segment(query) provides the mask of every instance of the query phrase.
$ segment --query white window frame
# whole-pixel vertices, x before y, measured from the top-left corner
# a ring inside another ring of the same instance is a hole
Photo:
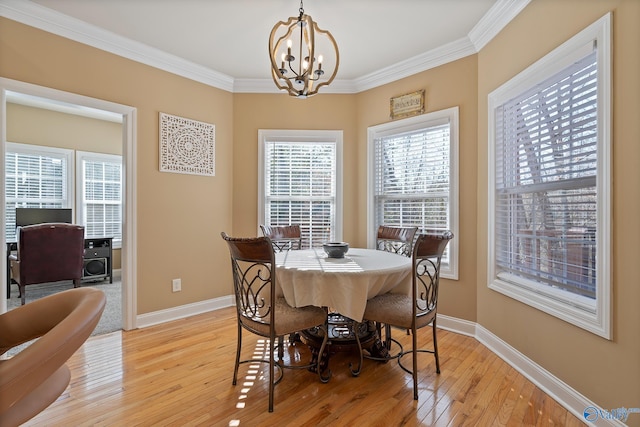
[[[74,151],[70,149],[66,149],[57,147],[51,147],[28,144],[10,142],[6,142],[6,146],[5,153],[17,153],[31,156],[54,157],[59,158],[64,160],[66,164],[63,173],[63,195],[61,208],[72,208],[74,197],[74,190],[72,174],[74,165],[73,161],[74,157]],[[6,158],[3,157],[2,161],[5,168]],[[5,203],[12,202],[7,197]]]
[[[342,240],[343,228],[343,193],[342,189],[343,175],[343,132],[338,130],[270,130],[260,129],[258,132],[258,224],[256,224],[257,235],[261,235],[259,224],[266,224],[265,199],[265,145],[267,142],[276,141],[303,143],[325,143],[329,142],[336,144],[336,154],[335,211],[335,216],[332,220],[333,236],[335,240]]]
[[[447,248],[448,259],[443,261],[440,274],[445,278],[457,280],[458,278],[460,236],[459,231],[459,110],[457,106],[446,109],[370,127],[368,129],[368,151],[367,208],[367,243],[369,248],[375,248],[377,229],[375,222],[375,148],[374,143],[376,139],[448,123],[450,127],[450,135],[449,148],[450,152],[449,185],[448,228],[454,235]]]
[[[488,276],[488,287],[512,298],[605,338],[611,339],[611,229],[611,107],[611,15],[607,14],[491,93],[488,98]],[[563,70],[585,54],[584,46],[593,46],[595,42],[597,46],[598,87],[597,110],[598,131],[597,138],[597,175],[596,180],[597,202],[596,265],[596,299],[590,306],[585,302],[586,298],[541,284],[536,285],[522,281],[500,279],[497,265],[495,213],[496,203],[496,109],[506,102]]]
[[[86,226],[84,218],[84,214],[86,202],[85,197],[85,182],[83,162],[86,161],[112,163],[117,163],[121,164],[120,185],[121,198],[119,203],[121,212],[121,228],[123,217],[123,202],[122,198],[123,192],[123,179],[122,177],[124,165],[122,163],[122,156],[118,155],[83,151],[76,151],[76,158],[75,171],[77,192],[76,203],[76,222]],[[117,249],[122,247],[122,228],[120,236],[114,236],[113,243],[113,248]],[[86,237],[111,237],[113,236],[89,236],[85,228]]]

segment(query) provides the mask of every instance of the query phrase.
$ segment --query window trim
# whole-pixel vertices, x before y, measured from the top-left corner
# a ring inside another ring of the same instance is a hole
[[[375,218],[374,211],[375,197],[374,193],[375,189],[374,181],[375,177],[375,151],[374,140],[381,137],[402,133],[448,122],[450,126],[450,163],[449,212],[449,228],[455,236],[448,245],[449,255],[449,263],[441,266],[441,277],[458,281],[460,235],[459,234],[459,108],[455,106],[450,108],[374,126],[369,127],[367,131],[368,146],[367,163],[367,244],[368,248],[375,248],[377,231],[375,227]]]
[[[611,104],[611,14],[608,13],[488,95],[488,225],[487,282],[489,288],[595,334],[608,339],[612,339],[611,304],[611,189],[611,127],[612,123]],[[495,111],[498,106],[567,67],[584,52],[583,47],[595,41],[597,45],[598,93],[597,177],[596,182],[597,199],[596,270],[596,300],[594,309],[587,308],[568,292],[558,292],[553,289],[543,289],[539,286],[528,286],[522,280],[517,284],[499,279],[496,264],[495,217],[496,195],[495,159],[496,155]]]
[[[264,181],[265,169],[264,165],[265,157],[265,143],[274,140],[306,143],[321,142],[334,142],[336,146],[336,193],[335,198],[336,202],[335,211],[335,240],[341,241],[343,237],[343,131],[337,130],[288,130],[266,129],[258,129],[258,212],[256,228],[257,235],[261,235],[260,226],[265,217],[265,196],[264,191],[265,179]]]
[[[91,161],[121,163],[121,176],[120,185],[121,197],[120,201],[121,213],[121,227],[123,223],[124,207],[124,201],[122,195],[124,192],[124,177],[123,179],[124,167],[122,155],[93,152],[76,150],[76,157],[74,173],[77,191],[75,201],[75,221],[79,224],[85,225],[83,220],[84,216],[84,173],[82,165],[83,161],[87,160]],[[121,237],[117,240],[114,235],[113,246],[114,249],[121,249],[122,245],[122,239],[123,229],[121,229]],[[103,236],[94,236],[97,237],[105,237]]]

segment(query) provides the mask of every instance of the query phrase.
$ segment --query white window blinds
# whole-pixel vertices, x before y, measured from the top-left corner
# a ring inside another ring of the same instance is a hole
[[[597,167],[597,75],[596,50],[553,77],[496,108],[496,202],[495,206],[496,258],[499,278],[506,281],[525,283],[540,283],[590,298],[595,298],[597,209],[596,179]]]
[[[301,228],[303,247],[316,247],[327,241],[335,239],[337,179],[337,144],[331,141],[325,142],[320,141],[304,142],[269,140],[264,142],[264,220],[266,225],[282,225],[299,224]]]
[[[115,243],[120,243],[122,236],[122,162],[120,156],[91,153],[78,152],[78,158],[82,175],[82,205],[80,209],[82,216],[82,222],[85,226],[86,237],[113,237]]]
[[[434,231],[449,229],[450,167],[450,123],[443,123],[399,134],[395,134],[374,139],[374,192],[375,228],[382,224],[392,226],[416,226],[422,231],[432,230]]]
[[[21,144],[7,143],[7,149],[5,153],[5,196],[6,200],[5,211],[5,233],[7,241],[16,241],[15,208],[20,207],[43,208],[58,208],[69,207],[68,184],[68,171],[71,153],[67,150],[49,150],[44,147],[38,147]]]

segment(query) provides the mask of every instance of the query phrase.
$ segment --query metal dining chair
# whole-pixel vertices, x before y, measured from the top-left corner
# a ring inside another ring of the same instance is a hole
[[[441,260],[448,243],[453,237],[453,233],[447,231],[437,234],[419,234],[413,249],[412,258],[412,291],[411,295],[388,293],[377,296],[367,301],[364,316],[365,320],[371,320],[384,324],[386,329],[392,326],[410,330],[412,335],[412,350],[405,351],[400,343],[387,335],[384,345],[390,352],[392,340],[401,348],[397,353],[384,358],[369,356],[366,357],[377,360],[387,360],[397,358],[401,368],[412,375],[413,379],[414,399],[418,400],[417,381],[417,352],[426,352],[434,354],[436,365],[436,372],[440,374],[436,330],[436,319]],[[432,328],[433,340],[433,349],[417,349],[417,330],[430,324]],[[402,357],[411,353],[413,358],[413,365],[411,370],[402,365]]]
[[[275,256],[272,242],[268,237],[246,238],[233,238],[222,231],[221,235],[228,245],[231,257],[231,263],[236,304],[238,334],[235,364],[233,378],[233,385],[237,383],[239,365],[250,362],[267,363],[269,367],[269,412],[273,412],[274,387],[282,378],[282,368],[311,369],[316,370],[322,382],[328,382],[331,372],[323,373],[319,365],[320,357],[316,361],[306,365],[285,365],[282,360],[283,353],[281,344],[278,348],[279,360],[275,360],[275,342],[284,336],[302,330],[316,328],[323,332],[323,340],[318,354],[322,355],[327,344],[328,336],[326,327],[327,313],[323,308],[311,306],[297,308],[289,306],[284,297],[276,297],[276,271]],[[242,334],[243,329],[269,340],[268,359],[260,359],[252,358],[241,361]],[[277,379],[274,375],[276,366],[280,371]]]
[[[415,235],[417,231],[417,227],[395,227],[382,225],[378,227],[376,242],[376,248],[379,250],[383,250],[410,257],[412,253],[412,248]]]
[[[260,227],[264,236],[270,238],[275,253],[276,252],[282,252],[291,249],[298,250],[302,248],[301,229],[299,225],[273,226],[269,226],[261,224]],[[291,343],[300,341],[299,331],[294,333],[290,334],[289,341]],[[281,336],[279,343],[280,346],[283,346],[284,340]]]
[[[274,226],[260,224],[263,235],[270,238],[275,252],[281,252],[290,249],[301,249],[302,245],[300,225]]]
[[[398,254],[409,257],[411,257],[414,238],[417,231],[417,227],[397,227],[380,225],[377,232],[376,245],[377,249]],[[386,334],[389,338],[391,335],[391,331],[389,327],[386,327]],[[376,327],[379,335],[381,331],[381,326],[377,322]],[[409,334],[409,330],[407,330],[407,335]]]

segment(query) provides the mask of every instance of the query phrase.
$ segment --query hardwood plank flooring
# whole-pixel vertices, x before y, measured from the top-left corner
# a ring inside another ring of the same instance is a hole
[[[349,362],[357,362],[354,355],[345,352],[332,355],[330,365],[333,375],[328,384],[321,384],[316,375],[306,370],[285,370],[283,380],[276,386],[274,413],[268,413],[267,366],[241,364],[238,385],[232,385],[237,330],[234,307],[220,310],[140,330],[112,333],[90,338],[68,362],[72,375],[70,386],[55,403],[24,425],[29,426],[290,426],[520,426],[583,425],[583,423],[475,339],[443,330],[438,331],[441,373],[436,375],[434,357],[428,353],[419,355],[419,400],[413,401],[411,376],[403,371],[395,361],[383,363],[365,359],[360,377],[350,375]],[[245,358],[253,352],[264,354],[266,347],[264,340],[244,332],[243,354]],[[286,348],[285,359],[306,364],[311,352],[300,343]],[[431,331],[425,327],[418,335],[419,346],[431,346]],[[403,331],[394,330],[394,336],[408,348],[411,338]],[[410,367],[411,356],[405,356],[406,362]]]

